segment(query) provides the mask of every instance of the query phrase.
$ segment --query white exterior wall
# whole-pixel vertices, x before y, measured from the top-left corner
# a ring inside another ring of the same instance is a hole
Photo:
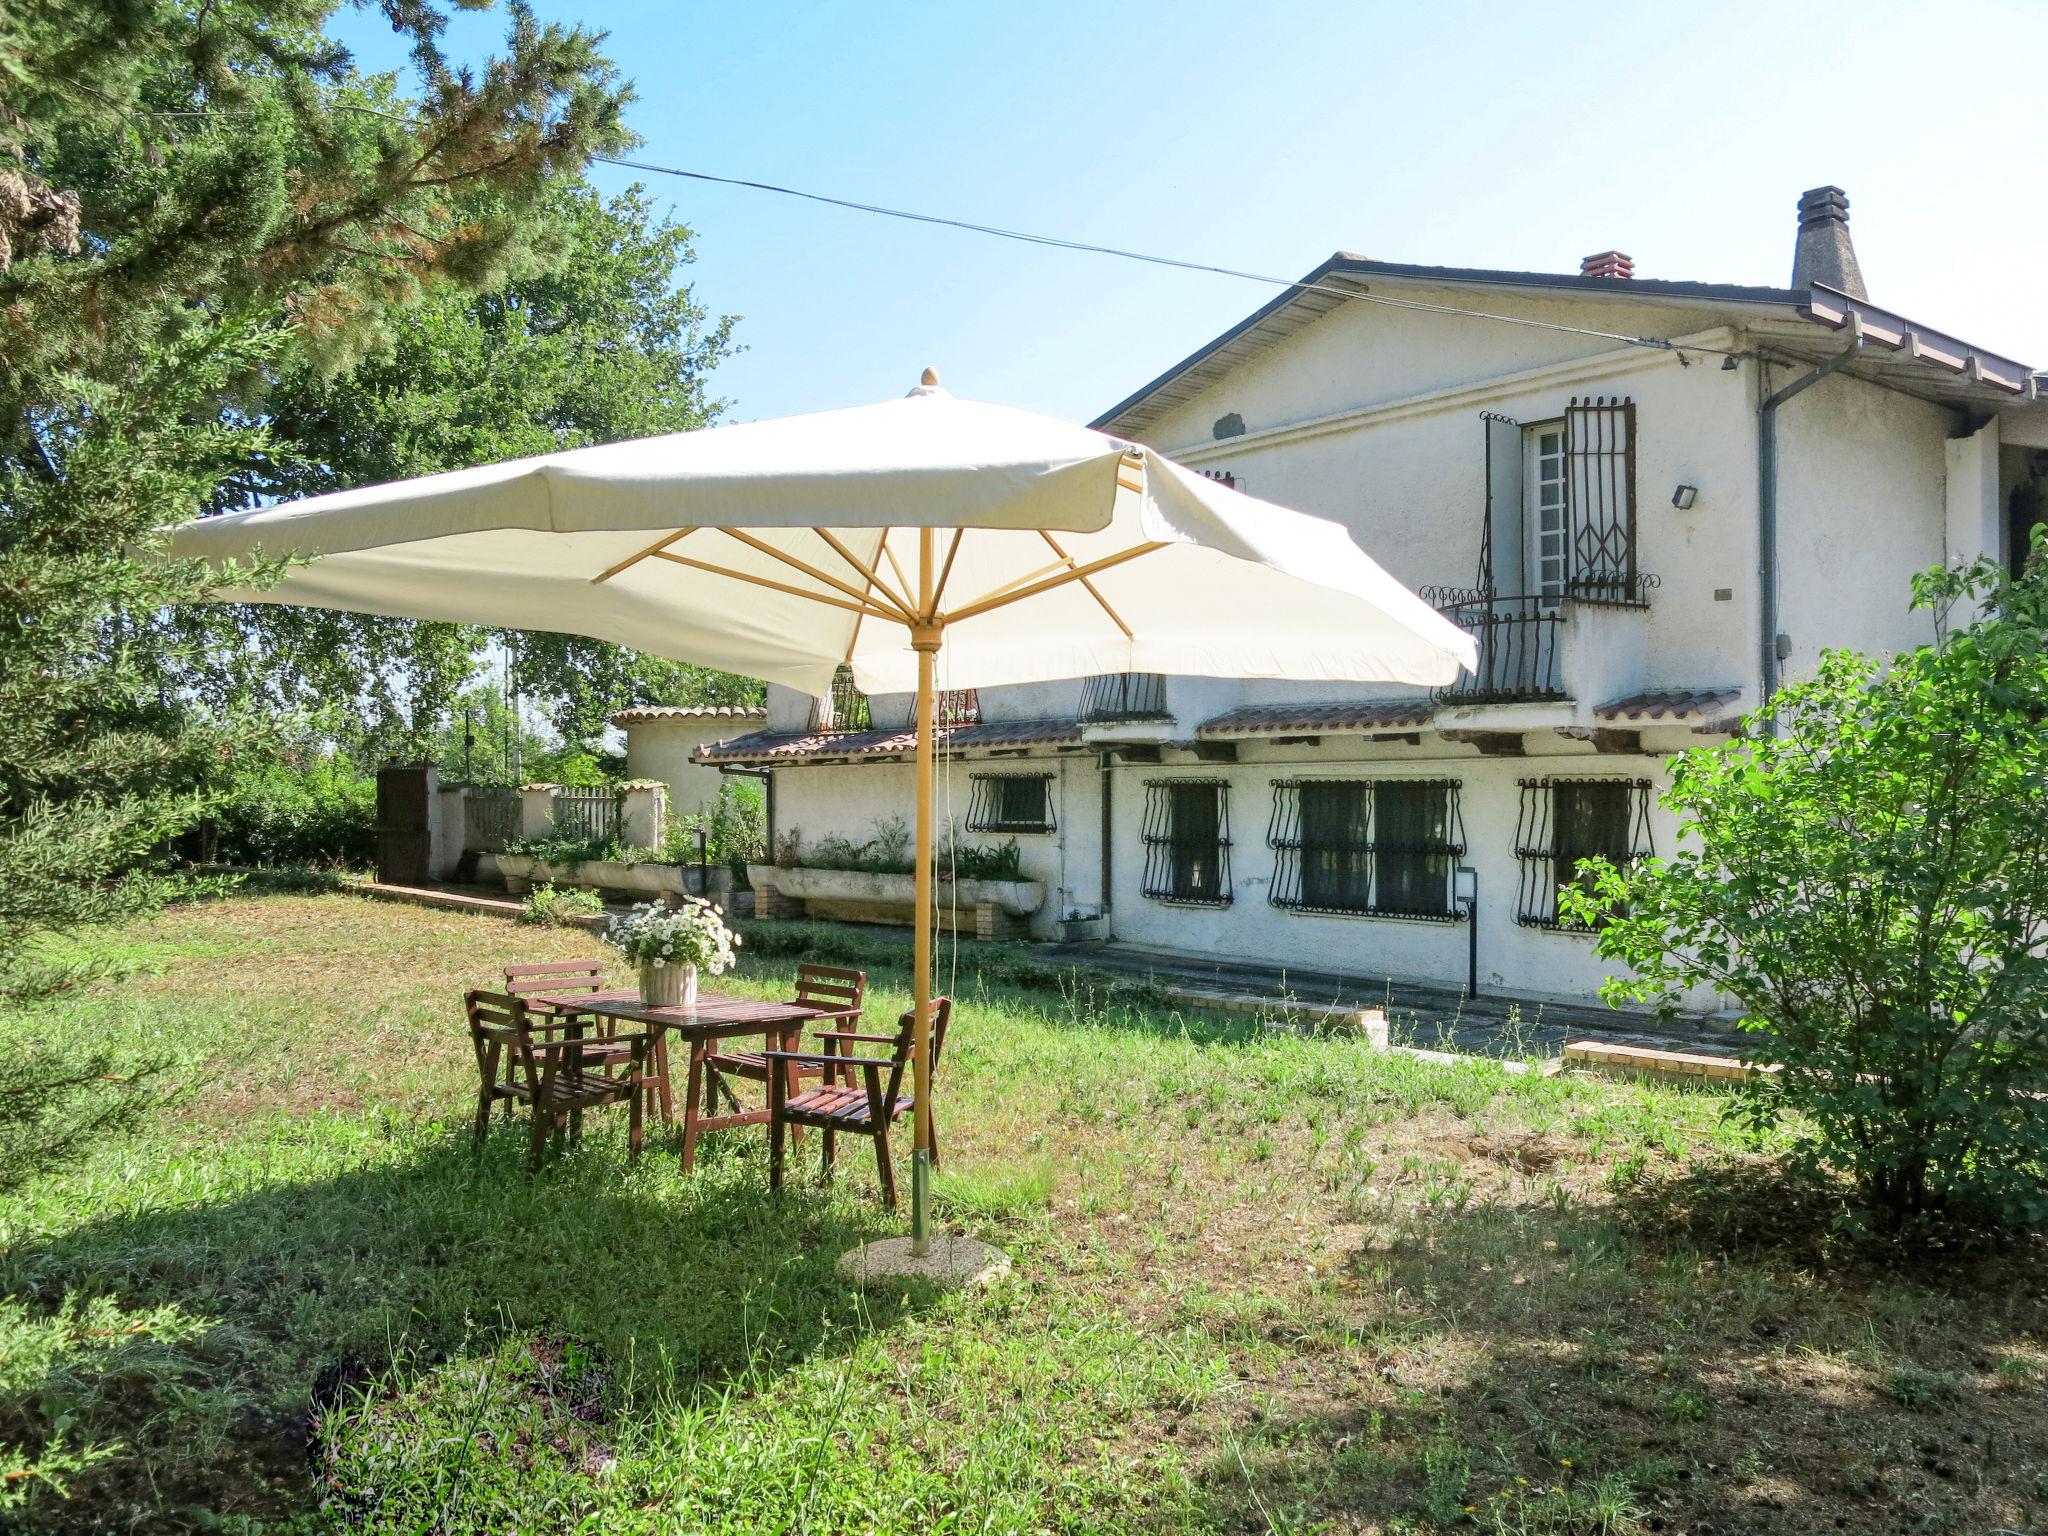
[[[1947,444],[1955,417],[1947,410],[1862,381],[1838,375],[1823,380],[1779,409],[1779,629],[1792,643],[1783,674],[1788,683],[1810,677],[1823,650],[1844,647],[1882,656],[1925,643],[1934,637],[1931,615],[1910,611],[1910,577],[1945,558]],[[1781,386],[1797,375],[1780,368],[1774,382]]]
[[[724,778],[716,767],[693,762],[693,755],[700,747],[760,728],[763,722],[757,718],[677,716],[629,723],[625,728],[627,739],[626,757],[628,778],[658,780],[668,786],[667,814],[677,816],[701,812],[716,802]]]
[[[1520,926],[1521,867],[1514,850],[1520,801],[1517,779],[1552,777],[1651,779],[1651,839],[1658,853],[1672,852],[1677,836],[1676,819],[1653,802],[1668,781],[1659,759],[1583,753],[1566,758],[1512,759],[1444,755],[1442,746],[1368,756],[1356,747],[1276,748],[1243,744],[1236,764],[1188,762],[1116,768],[1117,835],[1113,935],[1120,942],[1199,957],[1241,957],[1267,965],[1455,987],[1467,980],[1469,939],[1466,923],[1294,912],[1270,904],[1277,854],[1266,844],[1276,779],[1448,778],[1457,780],[1468,864],[1479,876],[1479,990],[1585,1003],[1614,968],[1594,955],[1592,937]],[[1162,903],[1143,896],[1144,853],[1137,822],[1149,780],[1222,779],[1229,787],[1233,900],[1227,908]],[[1692,1006],[1711,1010],[1715,999],[1702,993]]]
[[[1015,837],[1020,850],[1023,877],[1047,885],[1047,902],[1031,922],[1035,938],[1057,938],[1061,919],[1078,908],[1090,914],[1099,906],[1099,774],[1093,754],[1066,754],[939,763],[935,801],[935,842],[943,846],[949,827],[957,827],[959,842],[984,845]],[[776,835],[782,839],[796,829],[807,847],[830,835],[860,843],[871,839],[880,824],[894,817],[910,825],[914,811],[914,772],[910,762],[876,762],[775,769]],[[1057,833],[978,834],[965,831],[974,773],[1044,772],[1053,774],[1052,797]]]

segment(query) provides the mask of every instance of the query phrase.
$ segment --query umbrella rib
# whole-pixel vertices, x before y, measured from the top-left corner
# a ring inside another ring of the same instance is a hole
[[[1134,546],[1013,590],[998,589],[944,616],[948,623],[958,622],[1077,581],[1169,546],[1169,541],[1153,541]]]
[[[1134,633],[1107,601],[1093,582],[1085,578],[1080,578],[1081,585],[1122,633],[1126,640],[1135,640]],[[1041,529],[1041,535],[1049,547],[1072,569],[1076,562],[1060,545],[1049,531]]]
[[[608,568],[591,580],[591,585],[599,585],[646,559],[663,551],[699,529],[695,527],[687,527],[665,537]]]
[[[964,536],[965,528],[955,528],[936,583],[933,590],[932,605],[935,612],[943,599],[943,595],[958,551]]]
[[[665,551],[654,551],[655,558],[788,594],[802,599],[836,607],[862,615],[870,615],[893,622],[901,622],[901,615],[863,602],[853,602],[826,594],[807,590],[769,578],[739,571]]]
[[[863,604],[869,605],[881,616],[909,623],[912,617],[907,608],[898,604],[885,593],[885,600],[879,603],[872,594],[855,587],[737,528],[726,527],[719,530],[732,538],[796,570],[830,586]]]
[[[865,577],[872,587],[880,590],[883,595],[896,606],[908,612],[911,605],[879,575],[877,570],[861,563],[858,558],[825,528],[815,527],[811,530],[823,541]]]
[[[888,530],[884,529],[880,543],[881,552],[888,560],[897,577],[899,584],[906,593],[911,590],[913,585],[903,567],[888,544]],[[907,612],[912,612],[912,605],[907,602],[901,604]]]

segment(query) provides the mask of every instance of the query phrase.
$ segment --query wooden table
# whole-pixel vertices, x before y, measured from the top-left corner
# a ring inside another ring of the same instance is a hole
[[[795,1002],[764,1001],[702,991],[691,1007],[650,1007],[635,990],[583,993],[536,994],[527,1001],[549,1004],[562,1015],[599,1017],[641,1027],[649,1033],[663,1119],[674,1121],[672,1082],[668,1064],[667,1035],[672,1032],[689,1045],[687,1085],[683,1109],[682,1169],[692,1171],[697,1137],[704,1130],[768,1123],[768,1108],[719,1114],[703,1109],[704,1059],[713,1041],[738,1036],[763,1035],[768,1050],[800,1051],[804,1027],[826,1011]],[[790,1066],[790,1093],[798,1092],[794,1064]],[[579,1033],[572,1024],[570,1039]]]

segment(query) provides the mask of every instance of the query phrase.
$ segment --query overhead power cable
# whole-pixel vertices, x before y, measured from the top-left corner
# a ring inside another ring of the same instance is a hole
[[[1636,335],[1373,293],[1352,285],[1337,285],[1282,277],[1246,270],[897,208],[754,180],[722,176],[644,161],[600,155],[595,160],[632,170],[786,196],[872,215],[949,228],[1054,249],[1105,256],[1186,271],[1229,277],[1294,291],[1319,293],[1392,307],[1574,334],[1659,350],[1678,351],[1677,345],[1668,339]],[[1683,350],[1718,354],[1723,350],[1689,344]]]
[[[640,172],[767,193],[877,216],[947,228],[1052,249],[1103,256],[1196,273],[1228,277],[1297,292],[1309,292],[1399,309],[1451,316],[1581,336],[1678,354],[1693,352],[1709,355],[1744,356],[1748,353],[1688,343],[1682,348],[1667,338],[1631,334],[1371,292],[1361,286],[1285,278],[1269,274],[887,206],[750,179],[724,176],[625,157],[594,155],[594,161]],[[247,113],[206,110],[141,111],[132,116],[173,118],[242,116]],[[342,104],[341,108],[415,127],[422,125],[399,114],[357,104]]]

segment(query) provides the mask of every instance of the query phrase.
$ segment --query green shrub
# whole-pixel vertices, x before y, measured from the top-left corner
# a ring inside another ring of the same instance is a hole
[[[1848,1177],[1883,1230],[1933,1215],[2036,1226],[2048,1213],[2048,879],[2048,545],[2038,540],[2027,576],[2014,581],[1990,561],[1917,578],[1914,603],[1940,615],[1936,641],[1880,666],[1853,653],[1829,652],[1814,680],[1786,690],[1747,723],[1738,745],[1679,754],[1664,803],[1680,814],[1689,843],[1624,875],[1603,861],[1586,861],[1589,888],[1565,887],[1559,908],[1600,929],[1599,951],[1634,971],[1607,984],[1609,999],[1650,999],[1669,1009],[1703,983],[1735,997],[1783,1071],[1750,1078],[1737,1104],[1760,1131],[1792,1123],[1801,1160]],[[1957,629],[1946,620],[1959,601],[1973,604],[1982,617]]]
[[[578,887],[559,889],[548,882],[535,887],[526,897],[520,915],[520,922],[534,925],[558,927],[574,926],[578,918],[602,915],[605,909],[603,901],[596,891]]]
[[[267,867],[297,866],[366,868],[375,862],[376,781],[344,757],[303,749],[240,775],[229,786],[221,803],[186,844],[185,852],[204,861]]]
[[[660,855],[665,862],[688,866],[699,862],[694,835],[701,824],[706,834],[705,861],[738,872],[748,863],[760,863],[766,856],[765,791],[758,780],[729,778],[722,784],[717,798],[708,812],[685,813],[670,819]]]

